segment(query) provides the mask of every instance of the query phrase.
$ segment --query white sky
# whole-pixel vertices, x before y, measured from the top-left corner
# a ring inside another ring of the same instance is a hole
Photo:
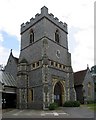
[[[69,33],[68,36],[69,52],[71,52],[72,60],[72,66],[74,71],[78,71],[87,68],[87,64],[89,64],[89,68],[90,67],[94,65],[94,0],[58,0],[60,1],[52,0],[0,0],[0,64],[6,64],[10,51],[9,49],[2,45],[2,44],[4,41],[4,36],[2,35],[2,31],[4,31],[11,35],[14,35],[18,37],[18,41],[20,41],[20,25],[24,22],[29,21],[31,17],[34,17],[36,13],[40,13],[40,9],[45,5],[49,9],[49,13],[53,13],[55,17],[58,17],[60,21],[65,22],[68,24],[68,29]],[[14,57],[15,56],[19,56],[19,51],[13,50]]]

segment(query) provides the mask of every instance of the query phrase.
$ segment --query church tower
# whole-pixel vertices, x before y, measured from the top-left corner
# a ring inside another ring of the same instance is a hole
[[[68,51],[68,45],[67,34],[68,36],[67,24],[62,22],[56,17],[51,13],[49,15],[48,10],[48,8],[44,6],[44,7],[41,8],[41,13],[36,13],[35,18],[31,18],[29,22],[23,23],[21,26],[21,50],[19,58],[17,79],[17,83],[18,91],[17,89],[18,97],[18,108],[27,108],[40,109],[44,109],[48,108],[49,104],[53,102],[54,102],[58,103],[59,107],[63,105],[65,101],[70,100],[75,100],[75,95],[73,79],[73,72],[71,64],[71,55]]]

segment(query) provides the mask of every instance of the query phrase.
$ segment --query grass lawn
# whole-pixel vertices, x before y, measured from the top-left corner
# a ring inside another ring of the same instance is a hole
[[[89,107],[89,109],[96,111],[96,103],[94,104],[87,104],[87,107]]]

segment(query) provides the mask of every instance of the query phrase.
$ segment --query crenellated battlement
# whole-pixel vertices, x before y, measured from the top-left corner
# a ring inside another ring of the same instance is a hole
[[[62,22],[63,21],[58,21],[60,20],[56,17],[54,17],[54,16],[51,12],[49,15],[48,11],[48,8],[45,6],[41,8],[41,13],[39,14],[38,12],[35,16],[35,18],[32,17],[29,22],[28,20],[26,23],[22,23],[21,26],[21,33],[25,31],[27,31],[25,30],[32,26],[40,20],[45,17],[51,21],[62,29],[66,32],[68,32],[67,29],[67,24]]]

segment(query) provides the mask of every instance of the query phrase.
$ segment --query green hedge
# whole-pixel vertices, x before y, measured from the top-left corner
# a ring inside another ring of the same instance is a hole
[[[91,101],[87,101],[87,104],[92,104],[96,103],[96,101],[89,100]]]
[[[49,106],[49,110],[54,110],[58,108],[58,104],[56,103],[51,103]]]
[[[78,101],[66,101],[63,106],[66,107],[79,107],[80,106],[80,102]]]

